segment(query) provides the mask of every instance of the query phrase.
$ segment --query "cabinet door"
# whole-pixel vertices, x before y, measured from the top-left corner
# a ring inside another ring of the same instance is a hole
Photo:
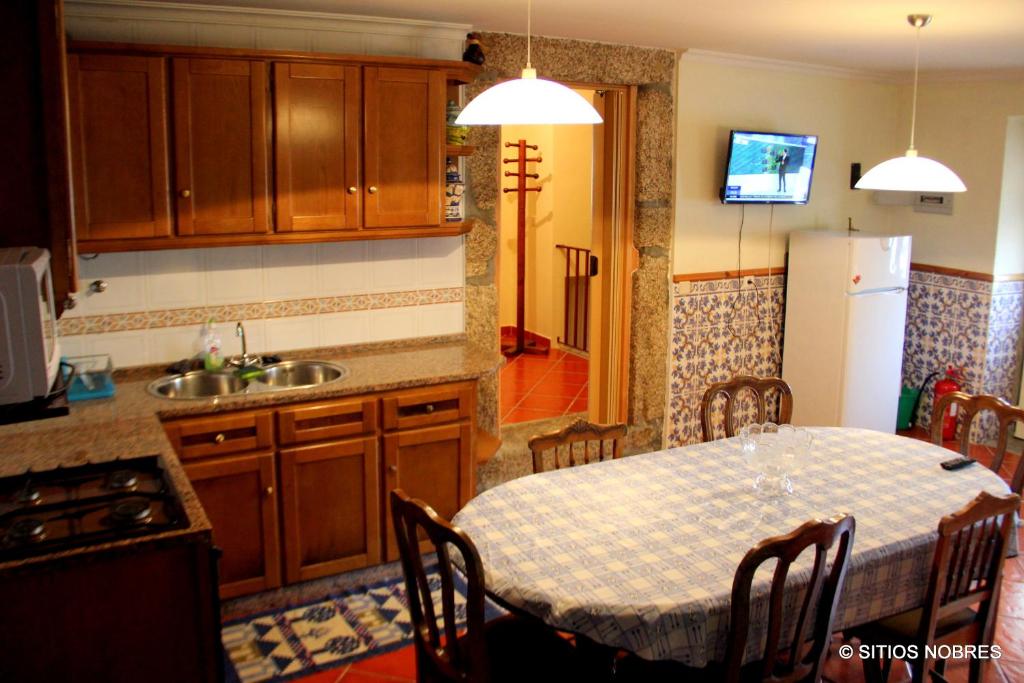
[[[277,232],[356,229],[360,226],[360,120],[361,76],[359,67],[334,65],[275,63],[274,70],[276,186],[276,228]]]
[[[439,515],[450,520],[461,507],[467,503],[473,494],[471,472],[472,427],[468,422],[401,431],[383,435],[385,465],[384,488],[386,519],[386,561],[398,560],[398,550],[395,540],[389,498],[391,489],[400,488],[412,497],[421,499],[434,508]],[[423,549],[428,550],[430,545],[423,543]]]
[[[280,458],[284,535],[285,576],[288,583],[306,580],[379,563],[380,557],[378,453],[376,437],[368,437],[281,450]]]
[[[220,596],[226,598],[257,592],[280,586],[280,565],[273,453],[264,452],[207,460],[185,465],[185,470],[213,527],[213,542],[224,551],[220,563]]]
[[[68,77],[75,214],[78,238],[84,240],[139,238],[169,236],[170,230],[167,144],[165,63],[162,58],[108,55],[70,55],[68,59]]]
[[[173,60],[177,223],[178,235],[199,235],[265,233],[269,228],[268,203],[266,77],[267,64],[257,61],[177,58]]]
[[[364,71],[365,208],[364,221],[365,228],[380,228],[441,225],[443,155],[445,78],[443,72],[417,69],[366,67]]]

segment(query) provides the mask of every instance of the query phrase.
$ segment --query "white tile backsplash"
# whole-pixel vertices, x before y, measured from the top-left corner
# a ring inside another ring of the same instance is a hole
[[[67,316],[91,316],[213,306],[417,290],[456,288],[464,286],[464,248],[461,236],[413,240],[384,240],[376,241],[101,254],[96,259],[80,259],[80,302]],[[269,353],[293,349],[462,333],[464,329],[464,303],[448,303],[249,320],[245,322],[250,353]],[[66,336],[65,355],[110,352],[117,367],[175,361],[193,354],[199,325]],[[217,321],[225,355],[240,354],[240,344],[234,333],[234,321]],[[88,293],[88,283],[98,278],[108,282],[108,290],[101,294]]]
[[[302,349],[320,346],[318,316],[312,315],[270,319],[264,320],[266,339],[266,346],[268,350]]]
[[[203,250],[205,262],[205,281],[207,292],[207,300],[209,304],[222,304],[243,303],[264,300],[261,247],[250,246],[212,249]]]
[[[149,310],[196,307],[205,305],[205,288],[202,275],[202,258],[200,250],[189,249],[146,252],[143,256],[142,271],[145,284],[147,306]]]
[[[317,292],[319,296],[335,296],[370,292],[370,278],[369,243],[364,241],[352,242],[324,243],[317,245],[318,258],[317,275]]]
[[[302,298],[308,298],[315,295],[317,282],[316,263],[316,246],[311,244],[273,246],[262,248],[263,263],[262,274],[265,300],[282,300]]]
[[[417,270],[416,265],[416,254],[417,248],[415,240],[409,239],[390,239],[370,242],[370,254],[369,261],[374,264],[370,272],[370,283],[373,291],[404,291],[414,289],[416,285]]]

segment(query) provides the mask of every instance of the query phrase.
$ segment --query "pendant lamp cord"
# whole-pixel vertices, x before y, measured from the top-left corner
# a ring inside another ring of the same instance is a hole
[[[922,25],[918,24],[916,28],[915,59],[912,105],[912,118],[909,150],[915,149],[914,143],[915,139],[916,118],[916,114],[918,87],[919,59],[920,51],[920,37]]]
[[[531,37],[532,29],[531,25],[532,15],[532,0],[527,0],[528,9],[527,28],[527,54],[526,67],[531,69]]]

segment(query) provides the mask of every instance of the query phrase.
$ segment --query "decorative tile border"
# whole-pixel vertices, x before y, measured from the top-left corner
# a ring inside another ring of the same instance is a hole
[[[154,329],[183,326],[198,325],[210,319],[221,321],[267,319],[355,311],[421,306],[465,301],[464,287],[445,288],[300,299],[162,310],[142,311],[92,316],[62,318],[58,323],[61,336],[69,336],[120,331]]]

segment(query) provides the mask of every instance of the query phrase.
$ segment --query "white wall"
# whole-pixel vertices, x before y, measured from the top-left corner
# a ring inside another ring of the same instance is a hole
[[[1024,114],[1024,78],[963,81],[922,82],[919,93],[916,144],[920,154],[943,162],[959,175],[967,187],[967,192],[954,195],[953,216],[918,213],[904,207],[895,209],[894,220],[914,236],[914,261],[986,273],[1021,273],[1020,263],[1005,262],[1000,267],[1014,270],[995,270],[997,230],[1003,185],[1002,178],[1008,118]],[[901,90],[902,110],[897,153],[905,151],[909,138],[911,92],[908,85]]]
[[[172,361],[192,354],[199,327],[193,320],[209,311],[218,321],[227,353],[235,353],[234,320],[245,320],[251,351],[264,352],[464,332],[464,251],[462,237],[448,238],[105,254],[80,260],[81,291],[87,292],[90,281],[105,280],[110,285],[104,294],[83,294],[80,305],[68,313],[64,326],[77,332],[61,339],[67,354],[111,352],[118,367]],[[66,25],[72,39],[410,56],[459,60],[468,26],[341,15],[117,0],[67,0]]]
[[[1002,177],[1002,190],[999,209],[994,274],[1015,274],[1024,273],[1024,116],[1013,116],[1007,121],[1006,138]]]
[[[819,135],[819,146],[809,204],[805,206],[774,206],[771,266],[782,266],[788,233],[793,230],[846,228],[848,216],[859,229],[882,232],[894,229],[892,208],[874,205],[871,193],[849,190],[850,163],[860,161],[868,168],[874,161],[891,156],[895,147],[899,105],[896,85],[869,79],[866,75],[788,65],[764,60],[725,60],[698,53],[683,53],[679,66],[674,274],[734,270],[737,265],[737,236],[743,207],[722,205],[719,200],[730,129],[739,129]],[[768,267],[768,234],[769,206],[745,206],[742,268]]]

